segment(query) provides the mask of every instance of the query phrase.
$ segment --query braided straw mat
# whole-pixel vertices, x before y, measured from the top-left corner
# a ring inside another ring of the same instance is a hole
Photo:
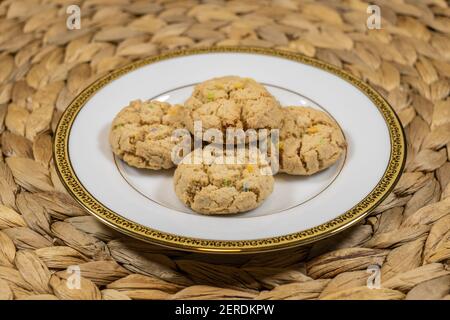
[[[389,0],[372,1],[381,7],[381,29],[367,30],[368,4],[361,1],[226,1],[36,0],[7,0],[0,3],[0,299],[450,299],[450,14],[448,3],[443,0]],[[310,245],[273,253],[228,256],[181,252],[133,240],[108,228],[86,213],[68,196],[58,179],[52,159],[52,133],[62,112],[80,90],[101,75],[133,60],[175,49],[213,45],[233,45],[271,47],[298,52],[337,65],[370,83],[392,104],[402,121],[408,140],[408,159],[405,172],[392,194],[364,221],[337,236]],[[77,3],[81,9],[81,30],[68,30],[66,7]],[[371,290],[367,285],[368,265],[381,264],[381,288]],[[70,289],[68,267],[78,265],[81,272],[80,289]]]

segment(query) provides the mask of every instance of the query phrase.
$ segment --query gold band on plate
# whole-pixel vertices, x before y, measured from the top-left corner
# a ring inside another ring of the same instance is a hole
[[[133,62],[102,77],[90,85],[73,100],[62,115],[57,127],[54,138],[53,153],[57,171],[63,184],[74,199],[86,210],[114,229],[131,236],[145,241],[183,250],[216,253],[249,253],[275,250],[309,243],[335,234],[351,226],[368,214],[388,195],[400,178],[406,159],[406,145],[404,132],[400,122],[393,109],[381,95],[368,85],[347,72],[332,65],[300,54],[272,49],[247,47],[212,47],[181,50],[175,51]],[[78,113],[89,99],[99,90],[110,82],[127,73],[158,61],[184,56],[211,53],[228,53],[247,53],[268,55],[286,59],[313,66],[336,75],[352,84],[369,97],[383,116],[389,131],[391,148],[389,163],[382,177],[373,190],[363,199],[351,209],[332,220],[312,228],[295,233],[275,237],[251,240],[234,240],[230,241],[201,239],[185,237],[158,231],[134,222],[123,217],[109,209],[92,196],[84,187],[78,179],[71,164],[68,152],[68,145],[71,128]]]

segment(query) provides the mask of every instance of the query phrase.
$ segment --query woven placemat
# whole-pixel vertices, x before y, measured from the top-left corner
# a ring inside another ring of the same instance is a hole
[[[444,0],[370,1],[381,7],[381,29],[369,30],[366,23],[372,11],[364,1],[305,1],[285,0],[263,1],[196,1],[66,0],[52,1],[7,0],[0,3],[0,220],[0,299],[298,299],[449,299],[450,281],[450,82],[450,9]],[[298,52],[324,60],[347,70],[371,84],[392,104],[402,121],[408,140],[408,159],[405,172],[395,190],[368,218],[344,233],[311,245],[267,254],[227,256],[180,252],[143,243],[112,231],[84,212],[65,192],[56,174],[51,154],[52,134],[60,114],[79,91],[99,76],[133,60],[174,49],[213,45],[234,45],[271,47]],[[73,4],[81,8],[81,30],[67,30],[67,6]],[[73,277],[80,270],[82,276],[77,284]]]

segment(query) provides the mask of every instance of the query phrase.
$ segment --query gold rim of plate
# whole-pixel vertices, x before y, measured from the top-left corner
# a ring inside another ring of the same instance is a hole
[[[211,47],[173,51],[134,62],[113,71],[102,77],[83,90],[69,105],[62,115],[55,133],[53,148],[54,157],[57,171],[63,184],[71,196],[87,211],[111,227],[121,232],[138,239],[172,248],[191,251],[217,253],[250,253],[276,250],[310,243],[335,234],[349,227],[367,215],[384,200],[399,180],[405,164],[406,156],[406,145],[404,132],[398,117],[391,106],[380,94],[367,84],[345,71],[328,63],[296,53],[265,48],[245,47]],[[129,72],[158,61],[184,56],[208,53],[247,53],[267,55],[282,58],[312,66],[336,75],[355,86],[367,96],[373,102],[385,119],[390,135],[391,150],[389,163],[381,179],[371,192],[352,208],[334,219],[312,228],[299,232],[275,237],[251,240],[211,240],[185,237],[156,230],[139,224],[125,218],[109,209],[96,199],[87,191],[78,179],[71,164],[68,152],[68,145],[71,128],[78,113],[89,99],[99,90],[112,81]]]

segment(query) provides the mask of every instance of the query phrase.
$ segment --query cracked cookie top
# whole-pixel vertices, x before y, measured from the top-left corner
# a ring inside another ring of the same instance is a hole
[[[188,117],[186,121],[186,125],[190,132],[194,134],[194,121],[202,121],[202,127],[204,131],[211,128],[218,129],[225,133],[227,128],[254,129],[267,128],[265,129],[279,128],[283,117],[281,108],[278,102],[267,90],[264,86],[249,78],[243,78],[235,76],[227,76],[208,80],[199,84],[194,88],[194,92],[185,104],[189,111]]]
[[[182,138],[176,139],[172,139],[172,134],[175,129],[180,129],[184,128],[185,108],[179,105],[172,106],[167,103],[156,101],[145,101],[137,100],[132,102],[118,113],[112,124],[109,139],[113,152],[128,164],[138,168],[145,168],[157,170],[172,168],[174,164],[171,159],[171,152],[175,146]]]
[[[284,116],[284,121],[280,133],[280,143],[279,147],[280,163],[280,172],[296,175],[310,175],[327,168],[332,165],[344,154],[346,147],[345,139],[341,130],[335,121],[323,111],[307,107],[287,107],[283,108]]]
[[[236,152],[232,155],[224,157],[223,152],[215,153],[207,148],[194,151],[184,158],[175,171],[174,178],[174,184],[175,192],[181,201],[187,206],[200,213],[209,215],[230,214],[248,211],[257,207],[273,192],[274,180],[267,162],[263,160],[258,151],[255,156],[250,155],[249,150],[245,148],[243,153]]]

